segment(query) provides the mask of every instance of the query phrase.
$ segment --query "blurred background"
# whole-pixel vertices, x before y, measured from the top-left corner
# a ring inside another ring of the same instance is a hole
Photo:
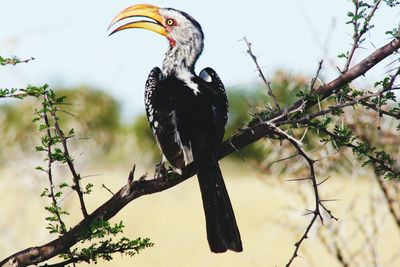
[[[76,138],[69,143],[76,164],[85,181],[95,184],[94,191],[87,199],[91,212],[111,196],[103,185],[115,192],[123,185],[133,164],[137,165],[137,176],[148,172],[152,178],[154,166],[161,158],[144,114],[143,89],[149,70],[161,64],[168,43],[161,37],[145,31],[125,31],[107,38],[107,26],[116,13],[135,2],[129,1],[37,1],[1,1],[0,55],[6,57],[15,55],[23,58],[36,57],[28,64],[0,67],[0,88],[25,88],[28,84],[39,85],[47,83],[60,95],[66,95],[69,103],[61,117],[63,129],[75,128]],[[305,164],[299,158],[281,162],[276,161],[294,154],[289,145],[262,140],[222,160],[222,168],[242,235],[245,252],[216,255],[210,253],[207,245],[200,193],[195,178],[159,194],[144,197],[133,202],[114,218],[114,222],[125,221],[125,235],[132,237],[149,237],[156,245],[131,258],[116,256],[116,262],[98,262],[102,266],[120,265],[153,266],[281,266],[286,263],[309,220],[303,213],[313,205],[312,187],[308,182],[291,182],[287,181],[306,176]],[[265,106],[268,100],[265,86],[260,81],[242,39],[245,35],[253,45],[253,49],[281,104],[287,106],[294,102],[299,91],[307,89],[321,59],[325,59],[321,75],[323,82],[338,76],[337,66],[344,64],[336,55],[349,50],[352,30],[345,15],[352,7],[350,1],[291,0],[282,2],[253,0],[242,2],[204,0],[196,2],[180,1],[151,1],[156,5],[184,10],[195,17],[201,24],[206,36],[205,50],[197,65],[197,72],[207,66],[214,67],[226,85],[230,104],[230,115],[226,133],[227,138],[250,121],[254,112]],[[309,133],[304,142],[316,158],[328,158],[318,164],[318,179],[330,178],[322,188],[324,198],[335,200],[328,204],[339,222],[326,219],[325,225],[315,227],[309,239],[304,244],[293,266],[400,266],[400,231],[390,214],[373,171],[361,167],[348,151],[337,153],[330,147],[321,147],[317,133]],[[0,193],[3,202],[0,211],[0,259],[27,247],[42,244],[50,240],[45,221],[47,199],[39,197],[48,180],[34,167],[43,164],[44,155],[35,151],[41,135],[32,119],[39,102],[2,100],[0,104]],[[342,119],[351,125],[364,138],[384,145],[390,143],[390,151],[395,155],[399,154],[400,141],[396,139],[395,122],[388,120],[381,124],[380,135],[374,134],[378,121],[375,115],[366,112],[358,113],[349,108]],[[389,40],[384,34],[399,17],[399,11],[383,7],[364,47],[356,53],[355,63]],[[358,87],[369,88],[386,71],[389,59],[353,84]],[[75,194],[69,194],[63,201],[70,214],[65,219],[71,226],[80,220]],[[57,183],[70,179],[64,166],[57,166]],[[394,194],[398,194],[398,187],[392,187]],[[345,259],[346,265],[340,261],[340,256]]]

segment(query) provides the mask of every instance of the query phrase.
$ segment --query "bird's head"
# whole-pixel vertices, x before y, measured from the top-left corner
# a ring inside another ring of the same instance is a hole
[[[203,44],[204,36],[200,24],[192,17],[186,13],[172,8],[161,8],[153,5],[145,4],[137,4],[129,7],[121,11],[112,21],[109,27],[110,28],[122,20],[129,18],[135,18],[140,17],[140,20],[129,22],[118,27],[111,32],[110,35],[126,29],[137,28],[146,29],[162,35],[166,37],[170,44],[169,49],[163,62],[162,71],[165,76],[174,75],[190,84],[190,78],[194,73],[194,66],[203,49]]]
[[[153,5],[145,4],[137,4],[129,7],[121,11],[112,21],[109,27],[110,28],[118,22],[125,19],[130,18],[138,17],[152,19],[150,20],[141,20],[127,23],[113,30],[110,35],[125,29],[138,28],[146,29],[155,32],[164,36],[168,39],[171,46],[200,45],[202,50],[203,40],[204,36],[200,25],[196,20],[185,12],[170,8],[161,8]]]

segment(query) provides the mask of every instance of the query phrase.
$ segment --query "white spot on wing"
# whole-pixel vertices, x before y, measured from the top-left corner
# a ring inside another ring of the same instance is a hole
[[[212,82],[212,77],[210,76],[206,70],[202,70],[199,75],[200,78],[207,82]]]

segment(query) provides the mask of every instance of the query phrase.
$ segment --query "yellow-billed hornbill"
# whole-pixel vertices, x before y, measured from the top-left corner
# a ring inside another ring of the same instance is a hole
[[[150,18],[151,20],[141,20],[125,24],[113,30],[111,34],[125,29],[136,28],[147,29],[165,36],[170,44],[161,68],[155,67],[150,73],[145,86],[145,105],[148,119],[156,140],[165,157],[174,168],[182,170],[193,161],[197,168],[205,215],[208,241],[211,251],[218,253],[230,250],[240,252],[242,248],[240,235],[232,207],[223,179],[217,158],[224,134],[228,111],[228,103],[224,86],[214,69],[206,68],[197,76],[194,69],[196,61],[202,52],[204,36],[200,24],[191,16],[181,11],[170,8],[160,8],[156,6],[145,4],[130,6],[119,13],[112,21],[110,27],[122,20],[132,17]]]

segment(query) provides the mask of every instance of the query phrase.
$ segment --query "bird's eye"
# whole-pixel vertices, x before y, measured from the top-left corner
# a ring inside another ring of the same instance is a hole
[[[174,26],[175,25],[175,21],[172,19],[167,19],[166,22],[167,25],[170,26]]]

